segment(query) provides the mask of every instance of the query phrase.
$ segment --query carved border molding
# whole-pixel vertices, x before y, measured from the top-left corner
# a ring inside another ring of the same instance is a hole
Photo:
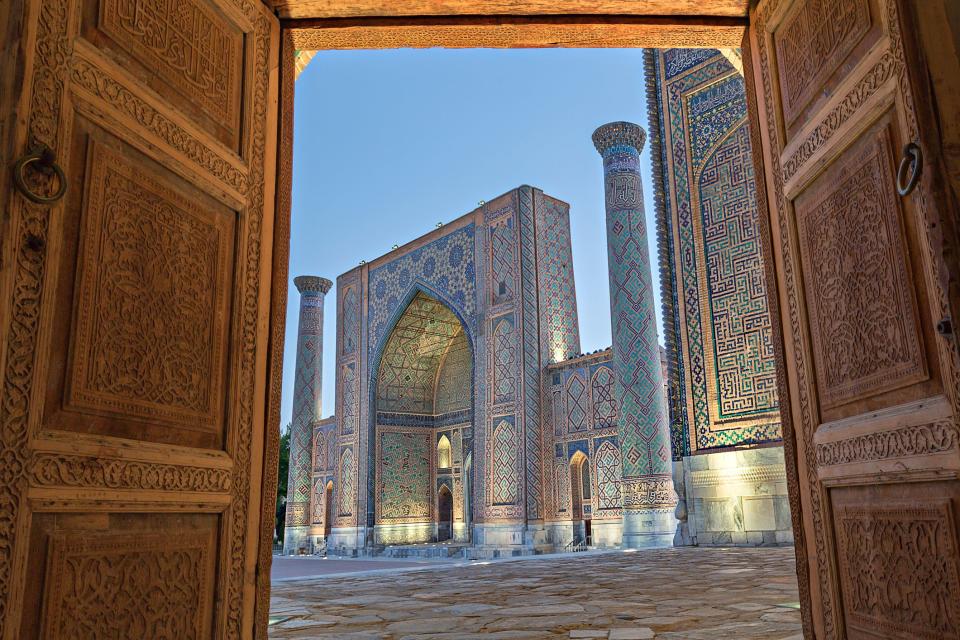
[[[748,483],[752,484],[774,482],[786,483],[786,468],[782,465],[766,465],[736,469],[724,469],[696,471],[690,473],[690,487],[698,488],[739,483]]]
[[[899,69],[897,61],[891,52],[887,50],[881,58],[845,97],[826,116],[784,163],[783,168],[783,182],[789,182],[817,150],[822,148],[826,142],[830,140],[837,130],[849,120],[869,98],[875,94]]]
[[[22,549],[24,542],[17,540],[16,531],[29,475],[28,422],[33,385],[43,283],[46,270],[45,250],[51,214],[50,208],[32,203],[11,191],[8,195],[12,252],[12,298],[9,302],[9,323],[5,330],[6,350],[0,399],[0,551],[0,637],[14,636],[11,627],[19,614],[16,607],[8,606],[19,594],[14,584],[15,550]],[[65,0],[49,0],[39,4],[35,47],[36,55],[30,83],[29,129],[30,135],[54,149],[60,148],[59,142],[70,137],[61,120],[69,60],[72,55],[72,43],[67,36],[67,28],[74,16],[74,7]]]
[[[841,440],[816,444],[816,459],[819,467],[940,453],[956,449],[960,443],[960,432],[949,418],[926,424],[909,426],[887,431],[865,434]]]
[[[199,167],[242,196],[248,195],[249,187],[248,176],[223,156],[164,115],[114,78],[107,75],[94,63],[78,56],[71,61],[71,78],[72,82],[126,115],[135,119],[137,123],[193,162]]]
[[[738,19],[715,19],[712,24],[690,21],[681,24],[675,19],[658,17],[638,18],[619,16],[614,19],[566,16],[560,21],[517,16],[496,19],[481,17],[451,19],[382,18],[373,20],[311,21],[305,26],[292,30],[295,48],[301,50],[371,49],[444,47],[449,48],[611,47],[622,48],[650,47],[663,48],[718,47],[735,48],[740,46],[746,25]]]
[[[678,504],[678,497],[673,487],[672,475],[661,476],[657,475],[637,478],[623,478],[621,488],[624,510],[658,509],[673,508]]]
[[[232,473],[225,469],[118,460],[81,456],[39,454],[35,458],[31,472],[33,484],[40,486],[103,487],[113,489],[127,489],[204,492],[226,492],[231,489]]]

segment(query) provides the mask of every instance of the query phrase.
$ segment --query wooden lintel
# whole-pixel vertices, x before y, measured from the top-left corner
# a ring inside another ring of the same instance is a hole
[[[746,17],[749,0],[623,0],[370,0],[274,0],[273,7],[282,18],[416,17],[446,15],[542,15],[565,14],[569,15],[700,16]]]
[[[439,47],[444,48],[619,48],[640,47],[663,48],[731,48],[740,46],[747,24],[746,19],[725,17],[695,18],[676,16],[594,16],[564,15],[558,16],[456,16],[405,18],[349,18],[284,21],[284,28],[291,30],[295,49],[302,50],[372,49]]]

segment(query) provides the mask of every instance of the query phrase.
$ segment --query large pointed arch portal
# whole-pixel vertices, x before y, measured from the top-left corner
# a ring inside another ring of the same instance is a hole
[[[382,350],[375,383],[374,400],[375,419],[372,448],[375,454],[373,496],[375,511],[374,544],[404,544],[437,541],[440,537],[466,543],[470,539],[464,487],[473,484],[465,481],[463,462],[471,447],[473,404],[473,353],[466,329],[455,313],[443,302],[423,292],[417,292],[398,319]],[[453,515],[441,514],[438,504],[441,491]],[[447,520],[439,532],[441,515]]]

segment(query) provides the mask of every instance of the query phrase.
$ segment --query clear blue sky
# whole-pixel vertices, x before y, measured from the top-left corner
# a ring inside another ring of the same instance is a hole
[[[582,348],[585,353],[611,345],[601,160],[590,140],[595,127],[614,120],[630,120],[648,128],[641,49],[441,50],[321,51],[303,72],[296,84],[291,255],[281,423],[290,421],[299,297],[291,280],[298,274],[319,275],[333,280],[365,259],[369,261],[433,229],[474,209],[478,203],[527,183],[569,203]],[[334,412],[335,297],[332,291],[325,311],[323,403],[324,417]],[[657,265],[649,151],[643,150],[644,189],[652,263]],[[654,273],[659,317],[659,274]]]

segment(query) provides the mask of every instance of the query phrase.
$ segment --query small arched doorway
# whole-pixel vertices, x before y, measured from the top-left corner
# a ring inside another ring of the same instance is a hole
[[[438,543],[452,539],[453,509],[453,500],[452,493],[446,485],[442,485],[438,494],[438,530],[437,537]]]
[[[333,481],[331,480],[327,482],[324,493],[324,536],[325,540],[329,540],[332,524],[332,508],[333,486]]]
[[[590,512],[592,495],[589,459],[583,452],[577,451],[570,459],[571,489],[571,499],[574,541],[588,545],[592,543]]]

